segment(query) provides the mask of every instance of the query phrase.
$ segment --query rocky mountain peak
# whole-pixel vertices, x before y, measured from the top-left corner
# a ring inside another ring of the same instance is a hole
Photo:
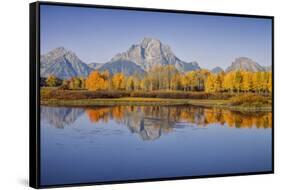
[[[141,44],[140,42],[141,47],[146,48],[150,45],[152,45],[160,47],[161,43],[160,40],[159,40],[155,38],[145,37],[141,42]]]
[[[241,70],[254,72],[261,71],[265,71],[265,69],[260,65],[258,63],[247,57],[239,57],[235,59],[234,62],[232,62],[231,66],[228,67],[226,71],[228,72],[232,71]]]
[[[68,50],[65,50],[67,49],[62,46],[61,46],[59,47],[58,47],[52,50],[50,53],[52,52],[60,54],[64,54],[68,52]]]
[[[52,55],[53,57],[57,57],[62,56],[68,53],[68,50],[63,47],[58,47],[50,51],[47,55]]]
[[[40,63],[40,68],[41,76],[43,77],[47,77],[51,75],[54,75],[62,79],[67,79],[76,76],[88,76],[91,70],[91,68],[77,57],[75,53],[66,49],[63,47],[57,47],[51,51],[41,56]]]
[[[174,55],[174,54],[169,46],[164,44],[159,40],[155,38],[145,37],[139,44],[135,44],[130,47],[128,51],[121,53],[118,54],[111,59],[111,62],[123,60],[129,61],[134,63],[141,67],[144,71],[148,71],[149,70],[156,65],[166,65],[170,64],[175,66],[179,71],[183,71],[200,69],[200,68],[197,64],[193,63],[189,63],[182,61]]]
[[[67,56],[68,57],[72,59],[77,59],[75,58],[79,59],[78,58],[75,54],[74,52],[70,51],[63,47],[58,47],[45,54],[41,56],[41,62],[49,63],[47,62],[63,57]]]

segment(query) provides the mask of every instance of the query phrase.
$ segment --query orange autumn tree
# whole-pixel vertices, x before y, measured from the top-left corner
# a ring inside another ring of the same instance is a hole
[[[109,76],[108,72],[105,72],[101,73],[98,71],[93,71],[88,77],[86,80],[86,88],[89,90],[97,91],[98,90],[107,90],[109,86],[109,84],[108,80]]]

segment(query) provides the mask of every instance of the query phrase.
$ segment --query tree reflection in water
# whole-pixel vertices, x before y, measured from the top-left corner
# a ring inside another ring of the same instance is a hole
[[[245,128],[257,127],[258,128],[272,128],[272,112],[254,112],[246,113],[235,111],[226,110],[215,108],[207,108],[188,106],[178,106],[174,107],[164,106],[115,106],[117,107],[97,108],[99,107],[91,108],[87,108],[86,112],[89,118],[93,123],[101,121],[105,122],[108,121],[108,118],[113,119],[119,122],[128,123],[137,123],[140,125],[141,121],[146,120],[151,120],[152,123],[155,123],[155,126],[161,124],[165,126],[164,122],[165,123],[175,124],[177,122],[186,122],[194,124],[198,126],[208,126],[209,124],[213,124],[218,123],[222,125],[226,124],[230,127]]]
[[[45,107],[41,106],[41,115],[51,124],[56,127],[62,128],[76,121],[76,119],[84,113],[84,110],[91,123],[97,123],[101,122],[106,123],[110,120],[113,120],[118,123],[126,125],[132,133],[138,133],[143,140],[151,140],[159,138],[161,134],[171,132],[175,127],[184,126],[188,124],[192,124],[197,127],[208,127],[214,124],[218,124],[222,126],[241,128],[272,128],[272,112],[265,112],[245,113],[221,109],[215,108],[206,108],[191,106],[125,106],[103,107],[94,107],[82,109],[83,108],[59,108]]]

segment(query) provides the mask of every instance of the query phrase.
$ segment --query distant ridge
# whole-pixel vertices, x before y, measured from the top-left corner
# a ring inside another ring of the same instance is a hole
[[[251,59],[247,57],[239,57],[234,60],[234,62],[232,62],[231,66],[229,66],[226,70],[226,72],[235,71],[239,70],[255,72],[260,71],[265,71],[264,67],[263,67],[256,62]]]
[[[125,75],[140,74],[144,74],[145,72],[141,67],[133,62],[132,62],[128,60],[115,60],[117,61],[109,62],[108,62],[101,66],[98,70],[103,71],[107,70],[112,74],[121,72],[125,74]]]
[[[212,69],[211,72],[215,74],[216,74],[220,73],[224,71],[221,67],[216,67]]]
[[[272,71],[272,66],[264,66],[263,69],[264,67],[265,71]]]
[[[92,69],[99,69],[103,64],[104,63],[99,63],[91,62],[93,63],[89,63],[88,66]]]

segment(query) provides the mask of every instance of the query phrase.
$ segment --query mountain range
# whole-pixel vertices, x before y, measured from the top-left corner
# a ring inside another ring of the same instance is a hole
[[[164,65],[174,65],[176,69],[182,72],[197,70],[202,69],[196,61],[188,62],[183,61],[176,56],[168,45],[163,44],[160,40],[153,38],[149,38],[145,37],[139,44],[132,45],[127,51],[117,54],[107,62],[103,63],[99,63],[93,62],[88,64],[84,62],[73,52],[61,47],[56,48],[40,57],[40,71],[41,77],[46,77],[50,75],[54,75],[62,79],[68,79],[75,76],[84,77],[88,76],[92,70],[97,70],[102,71],[107,70],[112,74],[119,72],[122,72],[126,75],[131,75],[135,73],[144,74],[156,65],[166,66]],[[226,70],[226,72],[237,70],[244,70],[256,72],[257,71],[266,71],[271,70],[271,67],[263,67],[249,58],[245,57],[238,57]],[[216,67],[210,72],[217,73],[224,71],[220,67]]]

